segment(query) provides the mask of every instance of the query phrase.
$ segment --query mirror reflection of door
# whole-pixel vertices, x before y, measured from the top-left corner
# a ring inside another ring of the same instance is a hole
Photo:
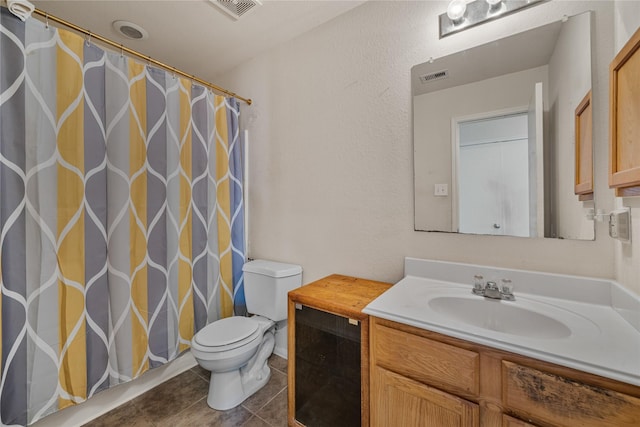
[[[535,203],[536,196],[529,194],[534,186],[530,186],[528,126],[528,115],[526,110],[520,113],[501,115],[474,120],[458,122],[458,207],[459,231],[465,233],[522,236],[531,236],[530,224],[537,220],[531,216],[535,209],[530,209],[530,202]]]

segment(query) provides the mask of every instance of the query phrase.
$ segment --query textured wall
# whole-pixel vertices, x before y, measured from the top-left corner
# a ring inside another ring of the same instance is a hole
[[[250,256],[300,263],[304,268],[305,283],[334,272],[393,282],[403,277],[403,257],[408,256],[601,277],[615,277],[614,245],[602,223],[597,224],[596,241],[581,241],[457,235],[413,231],[413,160],[410,67],[429,58],[442,56],[571,15],[588,10],[596,10],[594,41],[594,90],[596,195],[598,207],[611,210],[614,198],[607,185],[608,66],[614,51],[613,2],[552,1],[441,40],[437,36],[437,15],[446,11],[446,1],[402,2],[372,1],[248,62],[223,77],[219,83],[254,99],[254,105],[243,109],[244,126],[251,132],[250,155],[251,169]]]

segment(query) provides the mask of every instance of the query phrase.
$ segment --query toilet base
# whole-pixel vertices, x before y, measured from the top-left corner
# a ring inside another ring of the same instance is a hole
[[[208,406],[217,410],[227,410],[237,406],[264,386],[270,378],[271,371],[267,363],[269,357],[273,351],[275,342],[273,331],[271,330],[265,333],[263,341],[255,355],[249,361],[246,365],[241,368],[226,372],[211,372],[209,391],[207,399]]]
[[[241,375],[239,370],[222,373],[211,373],[209,389],[207,400],[208,407],[218,410],[226,410],[231,409],[237,406],[264,386],[270,378],[271,373],[269,368],[269,372],[261,380],[253,381],[249,384],[243,384]]]

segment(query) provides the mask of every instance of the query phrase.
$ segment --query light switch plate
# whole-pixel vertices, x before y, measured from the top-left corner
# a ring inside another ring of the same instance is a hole
[[[614,238],[615,238],[624,242],[630,242],[631,238],[631,221],[630,208],[625,208],[613,211],[610,215],[609,226],[609,235]]]
[[[444,196],[448,196],[448,184],[435,184],[434,187],[434,196],[440,196],[440,197]]]

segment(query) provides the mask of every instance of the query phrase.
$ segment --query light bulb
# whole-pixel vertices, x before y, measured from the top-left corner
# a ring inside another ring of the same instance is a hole
[[[496,13],[500,10],[502,9],[503,4],[503,0],[486,0],[486,1],[489,6],[489,13]]]
[[[452,0],[449,5],[447,9],[447,16],[455,23],[460,22],[464,16],[466,9],[466,4],[465,0]]]

